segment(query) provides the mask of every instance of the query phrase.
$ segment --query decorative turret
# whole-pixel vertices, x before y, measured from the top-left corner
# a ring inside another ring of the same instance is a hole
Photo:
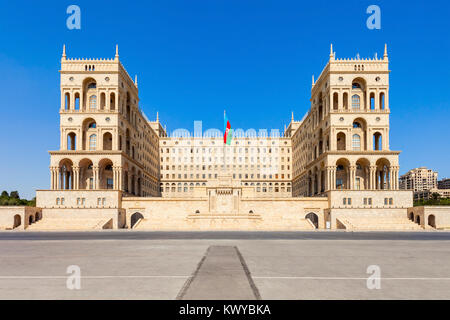
[[[388,44],[385,44],[384,53],[383,59],[386,60],[388,60],[387,45]]]
[[[64,43],[63,47],[62,60],[66,60],[66,47]]]
[[[118,60],[119,59],[118,46],[117,44],[116,47],[115,60]]]
[[[331,42],[330,47],[330,53],[329,55],[330,61],[333,61],[335,57],[335,53],[333,51],[333,46]]]

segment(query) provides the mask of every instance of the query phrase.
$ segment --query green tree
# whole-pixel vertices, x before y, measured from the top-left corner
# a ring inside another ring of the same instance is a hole
[[[10,196],[10,198],[16,199],[20,199],[20,197],[18,191],[11,191]]]
[[[9,195],[7,191],[3,191],[2,190],[1,197],[9,198]]]
[[[431,195],[433,200],[438,200],[440,198],[440,194],[436,192],[433,192],[435,193],[431,193],[433,194]]]

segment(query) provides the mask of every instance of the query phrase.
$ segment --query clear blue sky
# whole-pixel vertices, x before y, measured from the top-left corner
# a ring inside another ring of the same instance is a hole
[[[450,177],[449,123],[450,115],[450,44],[448,32],[450,28],[450,5],[448,1],[301,1],[192,0],[188,1],[109,1],[1,1],[0,6],[0,127],[1,133],[0,190],[18,190],[22,196],[33,198],[35,189],[49,187],[49,151],[59,149],[59,63],[63,44],[67,44],[67,56],[113,58],[116,42],[120,48],[120,58],[130,75],[138,74],[141,106],[149,118],[154,118],[157,110],[169,130],[181,127],[193,130],[193,120],[202,120],[205,127],[222,128],[224,107],[233,128],[281,128],[289,121],[291,110],[299,120],[309,108],[311,74],[318,76],[327,61],[331,41],[338,57],[373,57],[375,52],[382,56],[384,43],[388,42],[391,74],[390,100],[391,112],[391,150],[402,150],[400,157],[401,173],[418,166],[425,166],[439,171],[439,177]],[[75,3],[81,7],[81,30],[68,30],[66,26],[66,7]],[[366,26],[366,7],[375,3],[381,7],[381,30],[369,30]]]

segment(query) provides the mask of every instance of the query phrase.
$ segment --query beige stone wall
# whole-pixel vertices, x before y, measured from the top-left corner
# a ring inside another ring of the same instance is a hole
[[[9,229],[7,230],[16,229],[23,230],[27,228],[30,224],[40,220],[42,217],[42,211],[40,208],[32,207],[26,207],[4,206],[0,206],[0,230]]]
[[[37,190],[36,195],[37,207],[44,208],[76,209],[113,208],[120,208],[121,206],[122,192],[110,190]]]
[[[353,190],[337,190],[328,192],[329,208],[336,209],[405,209],[411,207],[413,203],[412,196],[412,191],[404,190],[363,190],[359,191]],[[348,199],[351,199],[349,204]]]
[[[209,223],[214,220],[216,224],[211,230],[286,230],[295,229],[295,226],[305,219],[308,213],[314,213],[318,216],[319,228],[325,228],[323,211],[328,203],[326,198],[284,199],[276,198],[265,198],[241,199],[238,213],[232,214],[211,212],[208,199],[204,198],[191,199],[181,198],[125,198],[122,203],[127,213],[127,226],[131,226],[131,218],[133,214],[140,213],[144,219],[149,220],[149,225],[156,230],[196,230],[201,227],[192,223],[196,215]]]
[[[419,206],[417,207],[412,207],[408,208],[407,213],[407,217],[411,220],[419,224],[426,229],[450,229],[450,206]]]
[[[197,210],[201,213],[207,213],[209,210],[208,198],[169,198],[124,198],[122,202],[123,207],[126,211],[126,224],[128,228],[132,227],[131,219],[134,214],[141,214],[144,219],[150,220],[150,223],[154,225],[156,229],[165,230],[187,229],[187,221],[186,219],[189,214],[194,214]]]
[[[118,229],[126,227],[126,213],[124,209],[110,208],[75,208],[77,209],[69,208],[52,208],[50,209],[42,209],[42,218],[47,220],[52,219],[67,219],[67,221],[74,220],[72,221],[95,220],[99,222],[105,222],[112,219],[112,229]]]
[[[325,229],[324,211],[328,206],[328,202],[327,198],[321,197],[317,198],[291,198],[287,199],[271,198],[267,199],[263,198],[247,199],[242,199],[241,204],[241,212],[246,213],[252,211],[256,214],[260,214],[267,229],[269,229],[273,225],[279,228],[283,226],[287,228],[291,225],[297,223],[299,219],[305,219],[309,213],[315,213],[318,217],[318,229]]]

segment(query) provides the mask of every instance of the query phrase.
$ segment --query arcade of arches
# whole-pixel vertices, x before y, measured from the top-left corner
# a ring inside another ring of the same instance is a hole
[[[122,190],[128,193],[139,196],[143,196],[142,189],[142,184],[144,180],[141,171],[137,169],[133,166],[129,166],[126,162],[124,166],[114,165],[113,161],[109,159],[102,159],[97,162],[93,162],[90,158],[85,158],[75,163],[71,160],[66,158],[59,162],[58,166],[51,167],[51,190]]]

